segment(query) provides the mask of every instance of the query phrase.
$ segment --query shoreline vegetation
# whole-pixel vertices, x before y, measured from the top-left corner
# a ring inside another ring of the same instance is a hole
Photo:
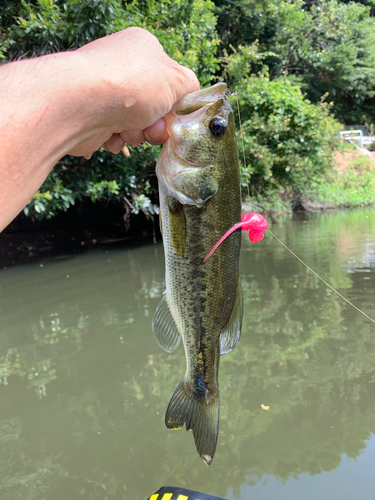
[[[310,210],[316,209],[320,210],[329,209],[362,207],[375,204],[375,155],[372,155],[373,160],[358,151],[354,149],[347,148],[345,149],[337,150],[334,155],[334,165],[332,171],[329,172],[326,179],[319,179],[310,185],[306,192],[306,196],[304,205],[305,209]]]
[[[33,221],[22,214],[0,234],[0,269],[5,269],[12,266],[45,258],[67,258],[71,255],[116,244],[137,245],[161,240],[157,213],[151,219],[141,212],[136,215],[131,214],[132,222],[126,232],[124,220],[119,207],[111,213],[102,211],[100,204],[88,203],[81,205],[78,218],[76,209],[71,209],[52,220]],[[352,146],[344,143],[335,151],[332,169],[325,179],[318,179],[312,183],[303,195],[281,190],[269,200],[253,197],[249,206],[248,196],[243,196],[243,211],[254,211],[262,213],[271,222],[277,222],[278,218],[296,212],[314,213],[324,211],[375,206],[375,162],[362,154]],[[95,224],[89,223],[94,218]],[[122,220],[122,225],[115,221]]]
[[[132,26],[144,27],[158,38],[167,54],[196,73],[203,88],[220,81],[226,81],[229,89],[238,95],[230,100],[235,113],[240,109],[242,129],[237,128],[237,138],[242,175],[242,194],[246,202],[249,187],[253,211],[275,214],[301,210],[312,211],[365,206],[375,203],[375,163],[338,139],[340,129],[363,124],[373,136],[375,119],[375,6],[358,1],[323,0],[290,2],[245,0],[192,0],[188,2],[177,0],[100,0],[40,0],[15,2],[6,0],[0,4],[0,63],[62,51],[73,50],[96,39]],[[100,149],[89,159],[67,156],[61,159],[26,208],[0,235],[0,270],[5,259],[11,262],[19,261],[31,254],[75,248],[88,248],[104,242],[158,237],[158,193],[155,165],[161,148],[144,144],[137,148],[127,147],[117,156]]]
[[[296,211],[318,212],[324,210],[349,209],[375,205],[375,152],[371,155],[373,160],[359,151],[353,146],[347,143],[340,143],[333,153],[333,159],[332,168],[322,177],[313,179],[302,193],[295,193],[288,189],[279,190],[271,199],[255,198],[254,202],[260,212],[269,212],[275,215],[288,213]]]

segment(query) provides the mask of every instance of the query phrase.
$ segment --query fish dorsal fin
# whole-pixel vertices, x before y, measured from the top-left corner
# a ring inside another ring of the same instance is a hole
[[[241,331],[243,312],[243,303],[242,288],[239,278],[236,291],[236,295],[231,315],[226,326],[222,330],[220,336],[220,355],[226,354],[232,351],[237,345],[240,337]]]
[[[164,351],[171,353],[177,348],[181,340],[181,336],[169,309],[166,292],[165,291],[163,297],[157,308],[153,318],[152,325],[153,333],[158,344]]]

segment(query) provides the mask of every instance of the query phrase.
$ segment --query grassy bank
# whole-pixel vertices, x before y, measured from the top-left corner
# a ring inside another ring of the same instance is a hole
[[[350,145],[344,144],[335,152],[333,167],[324,177],[313,177],[301,195],[286,189],[276,191],[273,195],[266,198],[259,197],[251,201],[259,211],[288,212],[295,209],[316,210],[362,207],[375,204],[375,162]]]
[[[304,194],[304,200],[307,209],[309,203],[319,209],[344,208],[349,208],[370,205],[375,203],[375,162],[368,157],[356,150],[349,147],[345,147],[335,153],[334,160],[334,167],[332,171],[328,173],[326,178],[314,180]]]

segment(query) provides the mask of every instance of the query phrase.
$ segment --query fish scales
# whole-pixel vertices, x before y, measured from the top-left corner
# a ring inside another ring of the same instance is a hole
[[[220,354],[228,352],[234,348],[239,339],[242,319],[242,294],[239,278],[239,256],[241,237],[240,230],[233,232],[206,263],[203,258],[220,237],[241,218],[240,176],[234,130],[233,114],[225,94],[227,86],[221,83],[210,88],[190,94],[177,104],[174,116],[169,124],[170,139],[164,146],[157,165],[159,184],[161,224],[166,264],[166,292],[154,316],[153,329],[156,339],[161,347],[170,352],[175,349],[182,336],[186,357],[186,373],[171,399],[166,414],[166,425],[170,428],[181,428],[185,423],[187,430],[192,429],[197,450],[207,465],[211,463],[216,449],[219,420],[219,385],[218,378]]]

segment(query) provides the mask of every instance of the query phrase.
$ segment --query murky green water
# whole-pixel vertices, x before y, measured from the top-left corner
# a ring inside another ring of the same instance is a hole
[[[221,358],[221,421],[218,447],[213,465],[208,469],[196,454],[191,433],[166,431],[163,418],[169,399],[186,370],[182,346],[171,356],[159,349],[151,334],[151,320],[164,288],[164,259],[161,245],[101,250],[76,257],[42,262],[0,271],[0,498],[4,500],[121,499],[144,500],[162,485],[177,485],[235,499],[374,499],[375,489],[375,325],[338,298],[270,236],[253,246],[244,234],[240,268],[245,302],[243,333],[236,351]],[[375,209],[303,216],[272,226],[272,230],[315,270],[370,316],[375,317]]]

